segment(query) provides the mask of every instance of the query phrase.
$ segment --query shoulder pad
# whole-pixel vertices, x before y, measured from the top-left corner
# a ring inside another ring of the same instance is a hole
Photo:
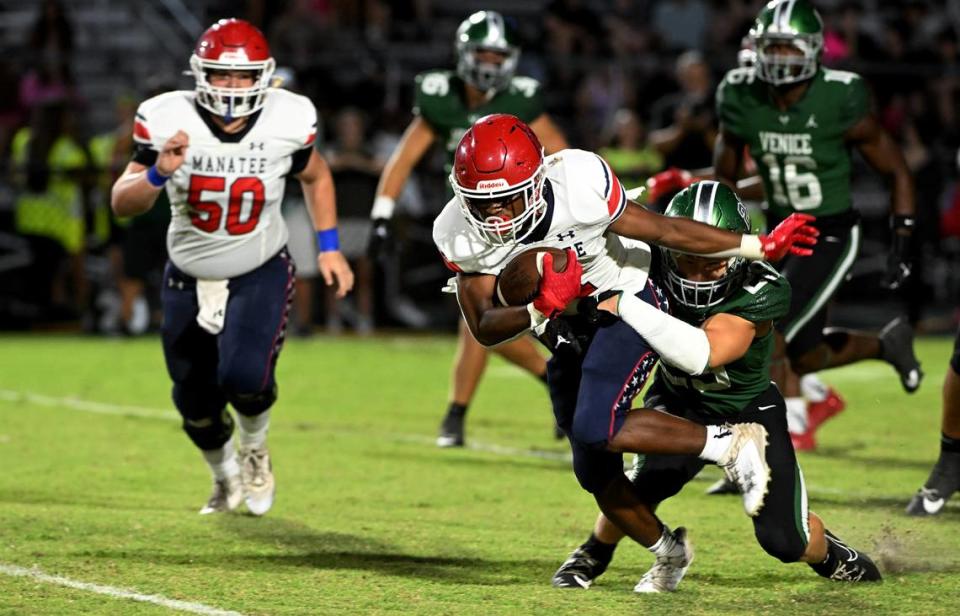
[[[445,96],[450,92],[451,86],[450,82],[452,75],[452,71],[438,70],[422,72],[415,77],[416,91],[416,96],[436,96],[440,97]]]
[[[567,149],[547,158],[548,177],[558,177],[563,195],[557,195],[557,199],[564,199],[574,219],[583,224],[608,224],[620,216],[625,208],[627,200],[621,183],[607,163],[595,153],[577,149]],[[556,171],[551,172],[551,165],[557,167]]]
[[[462,273],[496,273],[486,262],[489,256],[494,252],[494,248],[482,240],[464,218],[455,197],[449,201],[434,221],[432,233],[434,242],[449,269]]]

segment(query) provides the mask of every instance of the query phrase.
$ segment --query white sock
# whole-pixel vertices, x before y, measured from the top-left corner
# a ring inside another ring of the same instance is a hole
[[[706,425],[706,441],[702,451],[699,455],[701,459],[716,463],[723,457],[733,442],[733,434],[729,427],[725,425]]]
[[[202,454],[212,473],[215,479],[223,479],[238,475],[240,471],[233,439],[232,436],[221,448],[213,450],[202,450]]]
[[[651,552],[659,559],[678,556],[682,556],[684,551],[682,545],[678,543],[668,527],[664,525],[661,536],[653,545],[647,548]]]
[[[806,432],[808,424],[807,407],[807,400],[802,397],[790,397],[785,399],[787,412],[787,421],[789,433],[802,434]]]
[[[829,386],[819,378],[818,374],[812,373],[803,376],[800,380],[800,388],[803,396],[810,402],[821,402],[827,399],[829,391]]]
[[[240,446],[243,448],[260,448],[265,444],[269,425],[270,411],[268,410],[255,416],[251,417],[240,414],[237,415],[240,434]]]

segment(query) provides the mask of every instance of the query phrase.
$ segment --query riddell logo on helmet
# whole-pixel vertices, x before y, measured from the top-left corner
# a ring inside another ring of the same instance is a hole
[[[234,62],[248,62],[249,60],[245,50],[241,49],[234,51],[225,51],[221,53],[218,59],[221,61]]]
[[[499,178],[498,179],[488,180],[483,180],[478,183],[476,189],[479,190],[489,190],[503,188],[508,188],[509,186],[508,182],[505,179]]]

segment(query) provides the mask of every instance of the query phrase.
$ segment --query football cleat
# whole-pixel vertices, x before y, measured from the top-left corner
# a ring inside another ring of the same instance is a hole
[[[899,374],[902,386],[909,393],[915,392],[919,387],[924,375],[919,362],[915,356],[913,347],[914,335],[912,327],[902,318],[898,317],[886,325],[878,335],[881,343],[881,359],[891,364]]]
[[[682,553],[678,555],[657,558],[653,566],[643,576],[634,588],[634,592],[641,593],[674,592],[693,560],[694,554],[691,544],[686,540],[686,528],[678,527],[673,533],[673,537],[682,548]]]
[[[465,443],[464,436],[464,415],[448,412],[441,423],[439,434],[436,440],[436,445],[441,448],[454,447],[463,447]]]
[[[728,480],[735,484],[742,495],[745,513],[752,517],[757,515],[763,506],[769,487],[771,472],[765,458],[765,452],[767,444],[767,431],[762,425],[755,423],[726,424],[726,427],[733,433],[732,444],[717,463],[723,470]]]
[[[557,588],[571,588],[586,589],[590,587],[595,579],[605,571],[609,563],[597,559],[586,550],[585,546],[581,545],[572,553],[556,572],[552,579],[552,585]]]
[[[814,430],[808,428],[808,430],[802,433],[790,433],[791,442],[794,450],[797,451],[812,451],[816,449],[816,441],[815,439]]]
[[[844,410],[846,406],[844,399],[833,389],[829,388],[827,392],[827,397],[820,402],[808,402],[808,430],[816,430],[821,424],[835,416]]]
[[[221,479],[215,479],[212,493],[207,503],[199,512],[200,515],[207,515],[211,514],[231,511],[237,508],[243,500],[243,488],[240,475],[235,475]]]
[[[709,495],[739,494],[739,488],[725,477],[719,479],[708,487],[705,493]]]
[[[929,477],[924,485],[913,497],[905,509],[907,514],[917,516],[931,516],[940,513],[947,501],[960,487],[960,453],[941,452],[940,457],[934,466]]]
[[[247,448],[241,447],[240,454],[241,474],[244,500],[249,511],[253,514],[259,516],[263,515],[269,511],[273,505],[275,493],[275,484],[269,452],[267,448],[263,446],[258,448]]]
[[[824,529],[829,550],[835,558],[835,563],[832,571],[824,571],[817,567],[813,567],[819,574],[831,580],[849,582],[858,582],[881,581],[882,576],[876,564],[865,554],[850,547],[828,530]]]

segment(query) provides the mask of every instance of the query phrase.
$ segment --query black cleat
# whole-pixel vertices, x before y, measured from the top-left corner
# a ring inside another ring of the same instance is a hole
[[[452,412],[448,412],[441,423],[439,434],[436,440],[436,445],[441,448],[456,447],[463,447],[465,442],[464,439],[464,415]]]
[[[600,561],[595,558],[586,550],[584,546],[580,546],[574,551],[555,573],[552,579],[552,585],[557,588],[571,588],[586,589],[590,587],[594,580],[605,571],[609,563]]]
[[[882,576],[876,564],[865,554],[850,547],[828,530],[824,528],[827,543],[828,555],[826,562],[810,566],[822,577],[837,581],[852,582],[869,582],[882,581]]]
[[[941,512],[946,502],[960,487],[960,453],[950,452],[941,452],[940,456],[933,468],[929,477],[924,485],[913,497],[906,508],[906,513],[915,516],[933,516]]]
[[[891,364],[899,374],[902,386],[909,393],[915,392],[919,387],[924,375],[919,362],[915,355],[913,347],[914,334],[911,326],[903,318],[898,317],[886,325],[879,334],[881,346],[881,359]]]

